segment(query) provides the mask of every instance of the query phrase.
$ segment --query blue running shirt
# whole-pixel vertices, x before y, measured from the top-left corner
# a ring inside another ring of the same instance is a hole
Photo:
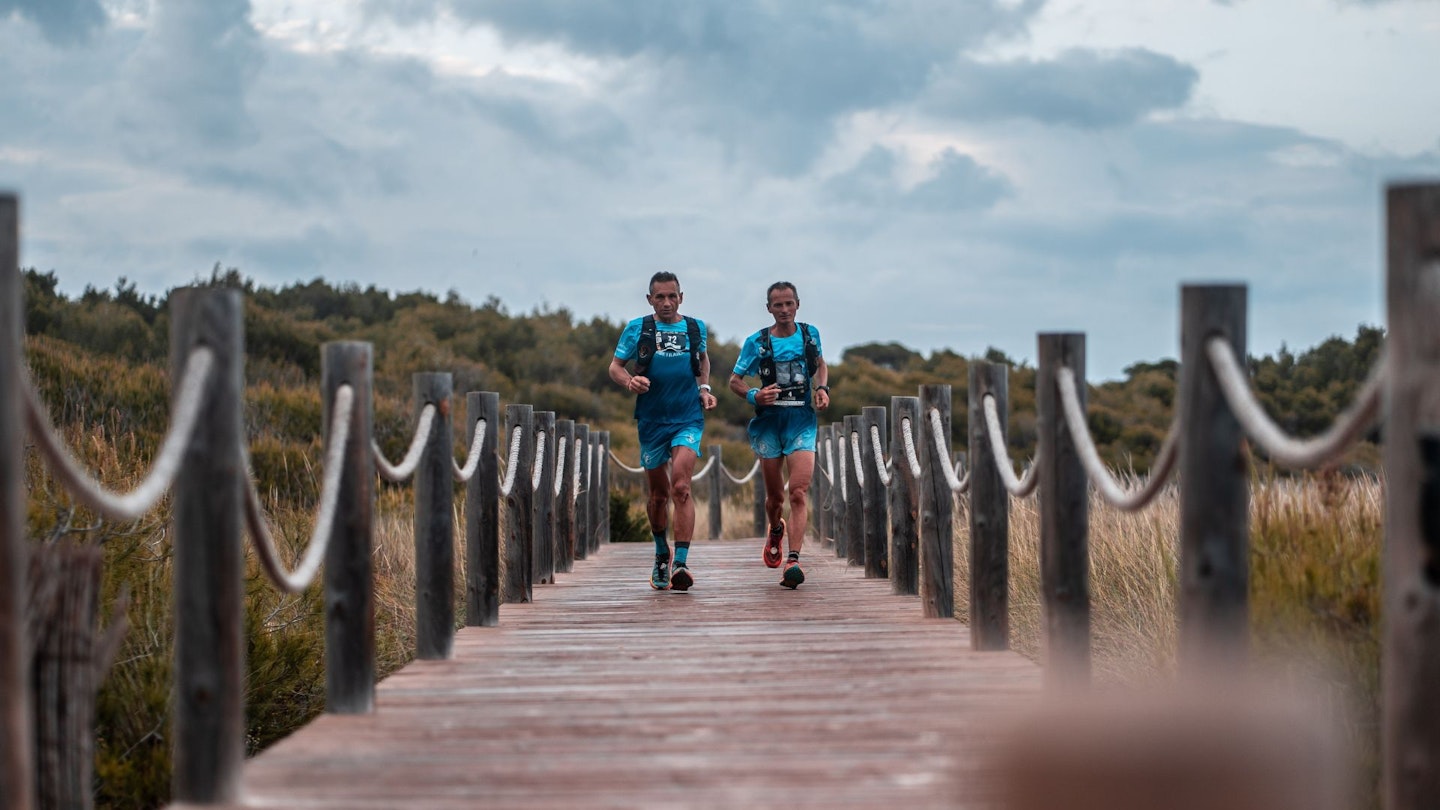
[[[636,398],[635,419],[660,424],[703,424],[703,408],[700,402],[698,384],[691,368],[686,324],[683,318],[672,324],[655,319],[657,347],[649,368],[650,389]],[[637,357],[637,347],[644,317],[631,320],[622,332],[614,352],[616,358],[627,362]],[[707,331],[704,321],[698,321],[701,353],[707,350]]]

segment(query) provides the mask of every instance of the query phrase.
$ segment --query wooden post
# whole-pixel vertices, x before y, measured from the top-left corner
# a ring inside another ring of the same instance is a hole
[[[765,496],[764,477],[760,470],[756,469],[752,480],[753,498],[753,520],[752,525],[754,536],[764,538],[768,529],[767,518],[764,506]]]
[[[1006,430],[1008,419],[1008,366],[975,359],[969,364],[968,457],[971,461],[969,490],[971,646],[976,650],[1004,650],[1009,648],[1008,595],[1008,517],[1009,497],[992,451],[983,403],[986,395],[994,399],[1002,432]],[[997,463],[1010,464],[1007,456]]]
[[[912,474],[905,448],[905,430],[910,430],[911,444],[919,451],[919,418],[920,403],[917,397],[893,396],[891,400],[892,423],[891,430],[890,452],[894,462],[888,496],[888,510],[890,524],[889,573],[893,593],[911,595],[919,593],[918,516],[919,483]]]
[[[579,487],[574,508],[575,518],[575,539],[574,554],[576,560],[583,560],[588,557],[591,544],[592,529],[591,486],[594,448],[589,426],[585,424],[576,424],[575,429],[575,441],[580,453],[579,458]]]
[[[848,499],[856,497],[854,491],[848,488],[846,478],[849,468],[852,464],[849,460],[849,445],[842,418],[841,422],[832,423],[830,427],[833,438],[832,447],[836,461],[834,469],[836,476],[834,495],[832,499],[831,521],[834,532],[836,557],[848,559],[848,545],[846,516],[848,512]]]
[[[1383,455],[1386,473],[1384,592],[1382,787],[1386,810],[1417,810],[1434,807],[1440,787],[1440,655],[1440,334],[1435,313],[1440,312],[1440,183],[1395,185],[1387,188],[1387,302],[1388,316],[1385,437]]]
[[[506,498],[507,519],[505,553],[505,579],[502,589],[502,603],[529,603],[532,599],[531,561],[532,527],[532,466],[534,458],[533,407],[527,404],[506,405],[506,427],[503,452],[508,454],[513,431],[518,427],[521,432],[518,457],[508,460],[507,477],[513,476],[511,489]]]
[[[534,427],[537,437],[543,433],[545,438],[543,450],[536,460],[540,467],[540,473],[533,497],[532,582],[539,584],[550,584],[554,583],[555,557],[555,504],[554,485],[557,453],[556,416],[553,411],[540,411],[534,413]]]
[[[0,194],[0,807],[28,810],[34,807],[34,761],[32,731],[32,701],[28,678],[29,650],[26,622],[27,582],[29,566],[29,542],[25,535],[26,496],[24,466],[25,429],[21,396],[23,373],[23,287],[18,258],[19,201],[14,194]]]
[[[1182,287],[1181,362],[1178,416],[1182,431],[1179,457],[1180,495],[1179,658],[1182,670],[1193,672],[1219,660],[1220,665],[1243,658],[1248,646],[1248,587],[1249,467],[1243,432],[1222,394],[1204,348],[1209,337],[1223,336],[1243,363],[1246,350],[1246,287],[1242,285],[1187,285]]]
[[[859,464],[855,463],[857,447],[862,453],[868,440],[863,439],[864,424],[860,415],[848,415],[843,418],[846,443],[847,476],[846,485],[848,494],[846,514],[847,560],[849,565],[863,567],[866,563],[866,551],[864,487],[860,483],[859,477],[864,474],[864,460],[862,455]]]
[[[335,393],[343,385],[350,386],[354,397],[348,439],[343,453],[340,486],[324,567],[326,664],[326,712],[341,714],[363,714],[373,711],[376,674],[375,610],[372,561],[376,467],[373,452],[373,356],[370,342],[327,342],[322,349],[322,430],[327,442],[334,431],[330,423]]]
[[[610,506],[610,495],[611,477],[609,459],[611,448],[611,439],[609,431],[601,431],[601,445],[598,457],[598,468],[600,479],[600,485],[596,494],[597,499],[598,531],[595,536],[593,549],[598,551],[600,543],[609,543],[611,539]]]
[[[833,433],[831,425],[817,425],[816,457],[815,462],[816,469],[812,478],[814,495],[811,506],[811,523],[815,527],[817,547],[821,547],[832,542],[831,517],[832,482],[824,472],[828,465],[833,468],[831,445]],[[764,535],[763,525],[759,534]]]
[[[930,412],[938,409],[941,423],[940,437],[945,448],[950,444],[951,418],[951,387],[947,385],[922,385],[919,389],[921,424],[919,453],[922,470],[920,501],[920,544],[921,598],[923,615],[930,618],[952,618],[954,614],[953,557],[953,493],[940,465],[949,464],[948,453],[937,453]]]
[[[724,472],[721,466],[723,462],[723,451],[721,445],[715,444],[710,446],[709,452],[712,456],[714,465],[710,471],[708,485],[709,501],[708,505],[709,533],[710,539],[717,540],[721,538],[722,530],[722,511],[724,488]]]
[[[467,447],[473,445],[474,433],[483,421],[485,427],[478,463],[471,478],[467,483],[465,496],[467,573],[466,606],[466,622],[468,626],[498,626],[499,600],[499,484],[497,450],[503,440],[508,454],[508,436],[503,437],[499,416],[499,396],[497,392],[467,392]]]
[[[1063,412],[1055,379],[1060,367],[1073,370],[1082,407],[1085,403],[1085,335],[1076,333],[1045,333],[1038,337],[1037,402],[1039,436],[1037,468],[1041,526],[1041,574],[1047,642],[1046,681],[1053,687],[1081,686],[1089,683],[1091,663],[1088,534],[1088,480]]]
[[[245,649],[243,628],[244,564],[242,524],[242,491],[244,470],[242,408],[244,348],[242,302],[239,291],[215,288],[179,290],[172,295],[171,380],[180,380],[192,350],[204,345],[215,353],[211,376],[202,396],[199,421],[186,448],[173,489],[174,705],[172,801],[188,803],[230,803],[238,800],[245,739],[244,712]],[[180,388],[172,385],[172,413]]]
[[[558,494],[555,505],[555,549],[556,571],[560,573],[572,573],[575,556],[574,510],[575,476],[575,422],[569,419],[557,419],[555,431],[557,436],[556,447],[557,454],[556,473],[560,478]],[[563,457],[559,454],[564,445]]]
[[[889,575],[888,539],[887,488],[880,477],[885,472],[882,462],[877,463],[872,428],[878,429],[881,457],[887,452],[886,444],[889,437],[887,426],[887,409],[882,406],[865,406],[859,419],[861,454],[865,472],[865,482],[862,488],[865,574],[867,578],[887,579]]]
[[[451,413],[452,375],[447,372],[425,372],[412,375],[416,417],[427,404],[435,406],[436,414],[415,474],[414,489],[415,508],[416,622],[416,658],[428,660],[442,660],[450,657],[453,645],[454,612],[453,603],[454,578],[453,483],[454,445]]]

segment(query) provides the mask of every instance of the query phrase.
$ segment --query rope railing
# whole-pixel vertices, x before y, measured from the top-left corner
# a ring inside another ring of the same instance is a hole
[[[627,472],[634,474],[643,474],[645,471],[643,467],[632,467],[623,462],[613,451],[609,451],[609,458],[618,466]]]
[[[872,424],[870,428],[870,441],[875,463],[882,486],[889,487],[892,479],[891,468],[893,458],[889,461],[885,461],[881,447],[881,439],[878,425]]]
[[[938,464],[944,475],[947,484],[953,492],[962,493],[968,491],[970,477],[968,471],[963,478],[958,476],[956,468],[951,464],[949,450],[945,442],[943,426],[940,413],[934,409],[930,409],[930,418]],[[998,420],[994,429],[998,430]]]
[[[1006,449],[994,397],[987,396],[983,398],[983,406],[991,449],[1004,486],[1015,497],[1026,497],[1035,491],[1038,481],[1036,472],[1040,461],[1038,453],[1024,473],[1022,477],[1016,477]]]
[[[715,465],[715,456],[710,456],[705,464],[700,471],[693,474],[692,477],[692,481],[697,482],[703,480]]]
[[[332,433],[327,445],[322,487],[317,514],[308,547],[300,562],[292,572],[285,570],[262,507],[248,453],[245,453],[245,521],[263,569],[275,585],[290,593],[302,592],[313,580],[323,561],[332,533],[343,468],[343,459],[349,438],[354,396],[353,388],[347,384],[336,388],[330,425]]]
[[[563,489],[564,481],[566,455],[568,447],[568,437],[561,435],[557,441],[556,450],[556,467],[554,475],[553,494],[555,497],[559,497]]]
[[[547,435],[546,431],[541,430],[536,432],[536,441],[535,445],[534,458],[536,462],[540,461],[544,458]],[[545,466],[541,463],[533,463],[532,466],[532,476],[531,487],[532,491],[539,491]]]
[[[751,468],[745,476],[738,478],[721,464],[721,470],[732,483],[738,486],[742,486],[751,481],[760,470],[760,462],[758,459],[753,463]]]
[[[848,444],[851,452],[851,461],[854,465],[857,483],[862,489],[865,484],[865,473],[864,464],[862,463],[860,435],[858,431],[850,431]]]
[[[904,450],[904,455],[912,478],[918,479],[923,475],[914,438],[913,421],[907,417],[901,420]]]
[[[1306,440],[1295,439],[1285,433],[1266,413],[1252,391],[1247,377],[1228,342],[1222,337],[1213,337],[1206,342],[1206,353],[1228,405],[1246,432],[1266,453],[1271,459],[1285,466],[1308,469],[1318,467],[1336,458],[1374,424],[1380,405],[1380,393],[1387,364],[1384,356],[1375,365],[1352,403],[1321,436]]]
[[[1074,373],[1070,368],[1057,369],[1056,379],[1066,422],[1088,477],[1104,500],[1122,511],[1136,511],[1151,503],[1167,482],[1176,460],[1179,430],[1177,423],[1172,423],[1146,481],[1138,490],[1128,490],[1119,483],[1100,458],[1080,404]]]
[[[487,431],[487,420],[481,419],[476,422],[474,436],[467,455],[467,459],[463,467],[452,460],[453,473],[456,481],[462,483],[468,483],[478,467],[481,456],[481,448]]]
[[[513,492],[515,480],[515,474],[519,464],[520,448],[523,430],[517,426],[512,429],[511,440],[505,469],[500,488],[501,495],[508,498]]]
[[[848,481],[848,472],[847,457],[849,453],[849,441],[842,435],[836,435],[836,441],[838,446],[837,455],[839,483],[839,490],[842,501],[849,501],[850,497],[847,491]]]
[[[421,412],[410,447],[400,463],[393,465],[386,459],[380,446],[372,440],[372,447],[377,469],[386,480],[397,483],[405,481],[415,472],[430,434],[436,413],[434,404],[426,404]]]
[[[197,424],[204,389],[209,380],[214,363],[213,351],[202,346],[190,352],[176,398],[174,417],[150,470],[140,484],[128,493],[121,495],[109,491],[80,466],[55,434],[47,410],[28,377],[22,383],[23,406],[30,433],[54,472],[80,502],[112,520],[134,520],[149,512],[172,485],[179,470],[184,452]]]

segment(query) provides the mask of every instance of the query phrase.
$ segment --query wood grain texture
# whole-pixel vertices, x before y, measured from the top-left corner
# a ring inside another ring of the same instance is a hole
[[[377,712],[368,716],[326,715],[246,763],[243,807],[416,808],[860,807],[962,807],[1003,717],[1018,705],[1031,706],[1040,693],[1041,671],[1016,653],[972,653],[966,628],[955,621],[923,618],[918,597],[893,595],[886,580],[865,579],[863,571],[825,553],[806,558],[807,582],[794,592],[778,586],[778,575],[759,561],[761,540],[695,543],[690,559],[698,581],[689,593],[653,592],[646,583],[651,561],[649,544],[606,545],[534,602],[507,606],[501,627],[461,629],[451,661],[416,661],[379,685]]]

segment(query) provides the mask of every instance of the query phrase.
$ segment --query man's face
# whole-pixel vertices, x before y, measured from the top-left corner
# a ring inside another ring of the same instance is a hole
[[[767,305],[767,309],[774,318],[776,325],[793,324],[799,305],[798,299],[794,291],[788,288],[781,288],[770,292]]]
[[[656,318],[664,322],[674,323],[678,316],[678,309],[683,299],[683,295],[680,291],[678,281],[655,282],[647,296],[647,300],[653,308]]]

